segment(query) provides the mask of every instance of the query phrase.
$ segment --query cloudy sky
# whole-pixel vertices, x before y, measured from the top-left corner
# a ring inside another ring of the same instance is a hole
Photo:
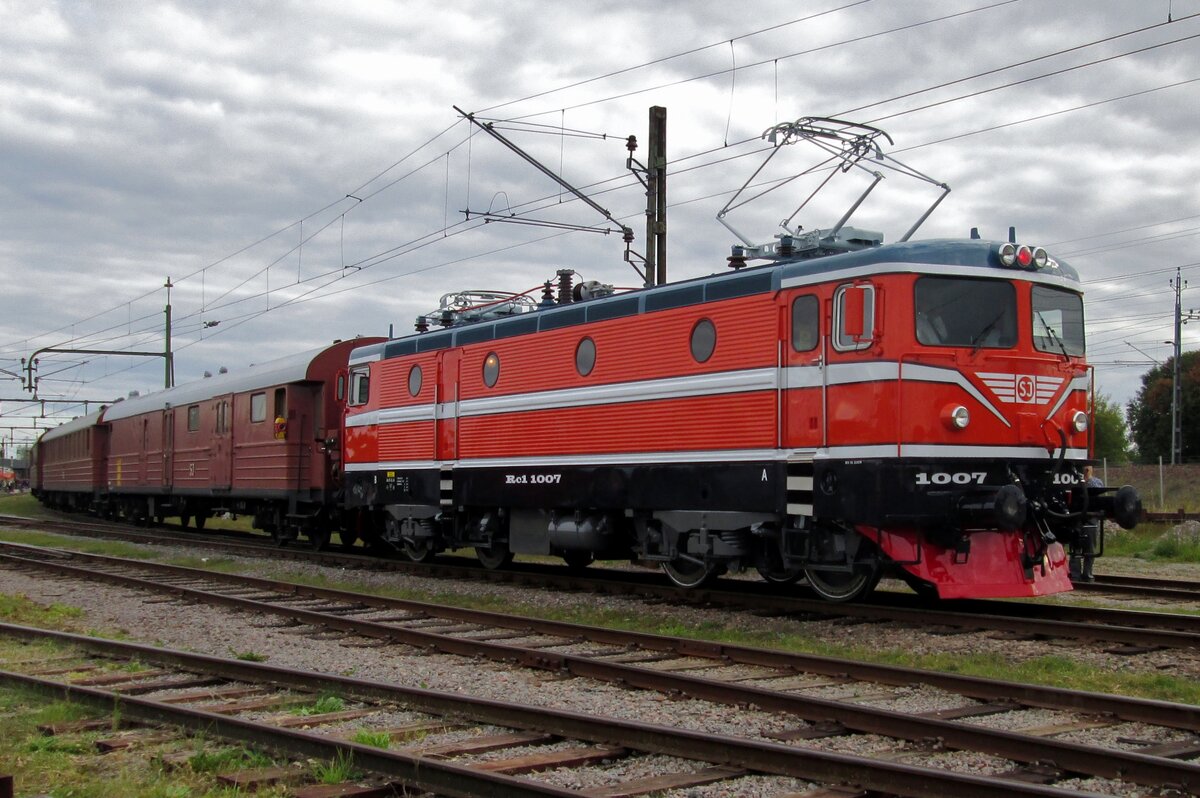
[[[460,116],[454,106],[498,123],[504,134],[577,186],[642,238],[644,195],[625,169],[625,136],[646,137],[648,106],[668,108],[670,280],[722,271],[734,237],[713,217],[762,162],[765,128],[804,116],[840,116],[886,129],[895,157],[954,189],[917,237],[1005,237],[1008,229],[1078,267],[1088,290],[1089,346],[1100,390],[1122,403],[1132,397],[1146,368],[1170,355],[1175,268],[1200,289],[1194,248],[1200,227],[1200,0],[811,0],[724,2],[383,2],[69,2],[0,0],[0,438],[26,441],[40,408],[24,404],[21,359],[44,347],[161,352],[169,276],[177,383],[356,335],[403,334],[446,293],[464,288],[526,291],[564,268],[615,286],[639,286],[618,236],[481,220],[486,210],[565,225],[612,226]],[[39,357],[39,398],[101,401],[163,385],[162,359],[50,352]],[[938,194],[929,184],[891,176],[852,221],[896,240]],[[805,194],[799,182],[731,214],[732,225],[755,241],[769,241]],[[830,226],[865,183],[852,173],[795,219],[806,228]],[[820,160],[802,144],[781,154],[762,177],[780,179]],[[50,403],[45,413],[69,419],[83,406]],[[1200,323],[1185,328],[1184,349],[1194,348]],[[1184,291],[1184,308],[1200,306],[1192,291]]]

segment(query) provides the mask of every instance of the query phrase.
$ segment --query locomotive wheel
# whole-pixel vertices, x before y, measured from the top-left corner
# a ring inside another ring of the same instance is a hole
[[[432,541],[428,539],[414,539],[408,538],[402,540],[402,550],[406,557],[414,562],[421,563],[432,559],[434,551]],[[508,563],[504,562],[491,567],[476,548],[476,552],[481,562],[489,568],[497,568]],[[511,562],[511,554],[508,558]]]
[[[308,530],[307,535],[308,541],[310,546],[313,551],[321,551],[327,548],[330,542],[331,534],[328,530]]]
[[[717,565],[707,565],[680,558],[662,563],[662,570],[675,585],[687,589],[697,588],[711,582],[723,572],[723,568]]]
[[[194,518],[196,530],[203,530],[206,522],[209,517],[209,514],[207,510],[203,511],[197,512]]]
[[[804,568],[804,574],[809,586],[820,598],[832,602],[850,602],[866,596],[874,589],[881,577],[881,570],[876,562],[866,559],[860,559],[850,572],[828,570],[817,567]]]
[[[494,570],[505,567],[513,561],[513,554],[508,550],[507,545],[500,543],[488,547],[478,546],[475,547],[476,556],[484,567],[490,570]]]
[[[757,571],[764,580],[773,585],[783,586],[787,586],[795,584],[805,578],[805,573],[803,569],[789,570],[782,567],[770,568],[761,565],[757,567]]]
[[[407,558],[414,562],[425,562],[431,559],[436,552],[433,535],[433,522],[428,519],[409,519],[402,520],[396,528],[400,539],[400,548]]]
[[[593,552],[584,550],[569,550],[562,553],[562,558],[570,571],[581,571],[591,565],[595,560]]]
[[[358,536],[355,532],[346,530],[340,530],[338,534],[343,547],[347,549],[352,549],[357,541],[359,540]]]

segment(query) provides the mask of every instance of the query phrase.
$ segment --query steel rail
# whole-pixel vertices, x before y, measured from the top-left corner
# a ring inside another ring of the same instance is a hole
[[[936,739],[949,748],[982,752],[1025,763],[1053,761],[1057,767],[1070,772],[1122,779],[1145,785],[1175,784],[1200,788],[1200,764],[1026,735],[961,723],[697,677],[641,668],[626,664],[484,640],[452,637],[420,629],[411,629],[170,584],[162,584],[138,577],[97,571],[60,563],[0,555],[0,561],[30,564],[67,575],[179,596],[203,603],[285,617],[306,625],[467,657],[482,657],[645,689],[683,695],[720,704],[753,705],[768,711],[786,712],[810,722],[834,722],[850,730],[911,740]],[[140,563],[107,558],[136,569]]]
[[[1005,601],[963,599],[953,601],[953,611],[968,617],[985,617],[998,611],[1011,618],[1100,625],[1104,628],[1116,628],[1123,627],[1181,632],[1193,635],[1200,641],[1200,616],[1178,613],[1156,612],[1113,608]],[[1191,599],[1200,600],[1200,594],[1193,593]],[[920,601],[912,601],[913,606],[919,606]]]
[[[324,736],[315,733],[281,728],[240,718],[162,702],[0,670],[0,682],[39,693],[48,697],[90,706],[149,724],[165,724],[258,746],[264,746],[296,755],[326,759],[349,756],[357,766],[398,778],[422,789],[455,796],[527,798],[531,796],[554,796],[558,798],[578,798],[578,792],[530,780],[478,770],[465,766]]]
[[[142,661],[219,675],[225,678],[314,691],[334,691],[359,698],[395,702],[435,715],[467,717],[479,722],[604,743],[628,745],[639,750],[828,783],[857,785],[862,788],[917,798],[935,798],[1037,796],[1057,798],[1086,794],[1011,780],[1001,780],[743,738],[684,730],[665,726],[439,692],[322,673],[305,672],[287,668],[9,624],[0,624],[0,634],[27,640],[50,639],[109,656],[137,657]],[[57,683],[0,671],[0,679],[46,690],[52,695],[70,697],[110,708],[117,701],[123,714],[140,719],[209,730],[249,742],[271,744],[233,718],[203,712],[203,722],[176,719],[171,711],[182,708],[124,695],[117,697],[103,691]],[[408,766],[409,756],[339,740],[333,744],[354,755],[356,764],[387,773],[395,765]],[[454,775],[464,768],[417,757],[415,770],[420,774],[435,764],[454,767]],[[286,737],[298,736],[301,742],[327,744],[316,734],[286,731]],[[561,790],[532,794],[579,795]]]
[[[152,544],[204,545],[231,553],[333,563],[357,567],[383,568],[425,576],[476,579],[519,585],[553,586],[574,591],[584,589],[599,593],[648,596],[686,603],[765,610],[779,613],[886,620],[922,627],[937,626],[1009,632],[1016,634],[1115,643],[1138,647],[1186,648],[1200,646],[1200,617],[1180,614],[1001,601],[969,600],[954,602],[953,608],[931,607],[911,596],[889,595],[887,603],[839,604],[771,593],[769,584],[726,582],[737,587],[708,587],[686,591],[663,583],[657,574],[619,573],[619,578],[591,577],[563,573],[563,569],[526,564],[499,571],[450,562],[416,563],[341,552],[316,552],[235,541],[215,541],[191,535],[155,535],[93,524],[78,524],[92,533]]]
[[[1193,581],[1110,575],[1099,575],[1094,582],[1085,582],[1074,585],[1076,589],[1087,592],[1115,593],[1184,601],[1200,601],[1200,583]]]
[[[130,561],[103,555],[70,552],[71,556],[89,561],[239,586],[389,610],[399,610],[466,623],[474,623],[611,645],[632,646],[648,651],[664,652],[754,666],[895,685],[924,684],[980,700],[1007,700],[1026,706],[1088,713],[1107,714],[1125,720],[1200,732],[1200,706],[1003,681],[896,666],[879,665],[829,657],[612,629],[375,595],[147,561]],[[1,544],[19,549],[39,550],[19,544]]]
[[[308,561],[339,562],[347,565],[380,567],[426,576],[432,575],[456,578],[482,578],[503,583],[549,585],[571,590],[585,589],[600,593],[652,596],[687,603],[766,610],[781,613],[887,620],[924,628],[935,626],[1001,631],[1016,634],[1116,643],[1138,647],[1189,648],[1200,647],[1200,616],[1013,602],[962,601],[954,604],[967,610],[932,607],[901,597],[902,606],[874,603],[840,604],[768,593],[769,585],[745,582],[736,589],[711,587],[687,591],[661,583],[656,574],[641,575],[621,572],[619,580],[563,574],[562,569],[527,565],[516,569],[500,571],[449,563],[415,563],[336,553],[317,557],[315,552],[300,552],[238,542],[216,548],[241,551],[252,556],[283,556]],[[151,536],[117,532],[124,539],[154,542]],[[187,545],[213,542],[184,538],[178,541]]]

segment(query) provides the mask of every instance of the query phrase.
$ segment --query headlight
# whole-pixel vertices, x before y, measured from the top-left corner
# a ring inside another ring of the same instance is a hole
[[[947,407],[943,414],[943,419],[947,426],[952,429],[964,429],[970,424],[970,414],[968,409],[963,406],[960,405]]]
[[[1082,433],[1088,430],[1089,423],[1089,419],[1086,413],[1077,410],[1073,415],[1071,424],[1076,433]]]
[[[1006,267],[1012,267],[1016,262],[1016,257],[1017,249],[1015,245],[1011,243],[1004,243],[999,248],[997,254],[1002,265]]]

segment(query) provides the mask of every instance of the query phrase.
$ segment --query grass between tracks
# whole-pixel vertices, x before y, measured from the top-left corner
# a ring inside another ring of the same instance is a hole
[[[47,736],[38,731],[39,725],[103,717],[94,710],[68,701],[51,701],[36,692],[0,686],[0,774],[15,775],[16,795],[44,795],[59,798],[235,798],[244,792],[217,784],[216,774],[245,767],[272,765],[270,757],[242,748],[207,741],[202,735],[157,745],[152,756],[136,748],[102,755],[97,752],[96,743],[117,733],[114,729]],[[82,611],[63,605],[42,606],[19,596],[0,594],[0,621],[75,632],[82,632]],[[87,659],[66,647],[51,643],[25,643],[0,637],[0,669],[31,672],[41,666],[72,667]],[[168,768],[163,758],[169,754],[193,754],[180,765]],[[276,798],[287,794],[282,787],[255,793],[264,798]],[[136,664],[113,664],[115,670],[142,667]],[[117,636],[106,630],[94,630],[94,635]]]

